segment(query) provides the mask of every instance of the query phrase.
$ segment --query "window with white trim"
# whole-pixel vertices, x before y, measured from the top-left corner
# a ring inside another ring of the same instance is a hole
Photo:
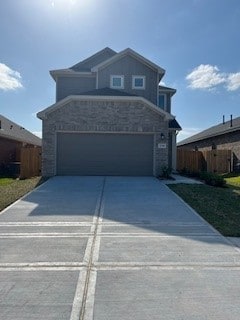
[[[139,89],[144,90],[145,88],[145,76],[138,76],[134,75],[133,77],[132,75],[132,89]]]
[[[110,80],[110,87],[114,89],[124,89],[124,76],[122,75],[111,75]]]

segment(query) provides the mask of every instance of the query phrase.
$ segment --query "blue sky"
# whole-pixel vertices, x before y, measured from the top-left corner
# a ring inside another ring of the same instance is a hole
[[[172,111],[184,130],[179,135],[179,140],[220,122],[224,113],[226,120],[232,113],[234,118],[240,115],[240,0],[235,0],[93,0],[9,0],[0,2],[0,113],[33,132],[41,133],[41,121],[35,117],[35,113],[55,102],[55,84],[48,70],[69,67],[107,46],[117,51],[130,47],[166,70],[166,74],[163,80],[165,85],[177,88],[177,93],[172,100]]]

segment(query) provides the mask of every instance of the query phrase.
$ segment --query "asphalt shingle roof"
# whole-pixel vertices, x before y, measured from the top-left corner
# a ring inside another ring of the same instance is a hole
[[[240,117],[238,117],[232,120],[232,127],[231,125],[231,121],[228,121],[223,124],[223,123],[216,125],[205,130],[199,133],[181,141],[178,144],[178,146],[186,145],[187,144],[202,140],[216,136],[229,133],[235,131],[240,130]]]
[[[175,91],[177,90],[169,87],[159,85],[159,89],[162,90],[168,90]]]
[[[38,137],[33,134],[32,133],[21,126],[1,115],[0,116],[0,137],[1,137],[18,141],[38,146],[41,146],[42,142],[42,140]]]
[[[169,123],[169,128],[172,129],[182,130],[181,126],[179,124],[176,120],[177,119],[172,119],[174,120],[170,120]]]
[[[117,54],[115,51],[110,48],[107,47],[102,50],[84,60],[72,66],[70,69],[77,71],[84,72],[90,72],[92,67],[96,66],[95,65],[100,63],[112,57]]]
[[[97,89],[83,93],[79,94],[81,95],[85,95],[100,96],[137,96],[129,93],[114,89],[108,88],[107,87],[105,88]]]

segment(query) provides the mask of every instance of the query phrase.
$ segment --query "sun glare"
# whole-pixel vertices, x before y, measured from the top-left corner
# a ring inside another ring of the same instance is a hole
[[[76,3],[80,1],[78,0],[51,0],[51,5],[54,9],[54,7],[62,6],[60,7],[65,6],[72,6],[76,4],[78,4]]]

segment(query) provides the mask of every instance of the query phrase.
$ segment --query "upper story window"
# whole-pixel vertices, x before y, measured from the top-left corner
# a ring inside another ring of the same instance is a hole
[[[145,76],[134,76],[136,75],[132,76],[132,89],[145,89]]]
[[[124,76],[122,75],[111,75],[110,80],[110,87],[114,89],[124,89]]]
[[[158,106],[163,109],[166,110],[167,102],[167,98],[166,94],[159,94],[158,101]]]

